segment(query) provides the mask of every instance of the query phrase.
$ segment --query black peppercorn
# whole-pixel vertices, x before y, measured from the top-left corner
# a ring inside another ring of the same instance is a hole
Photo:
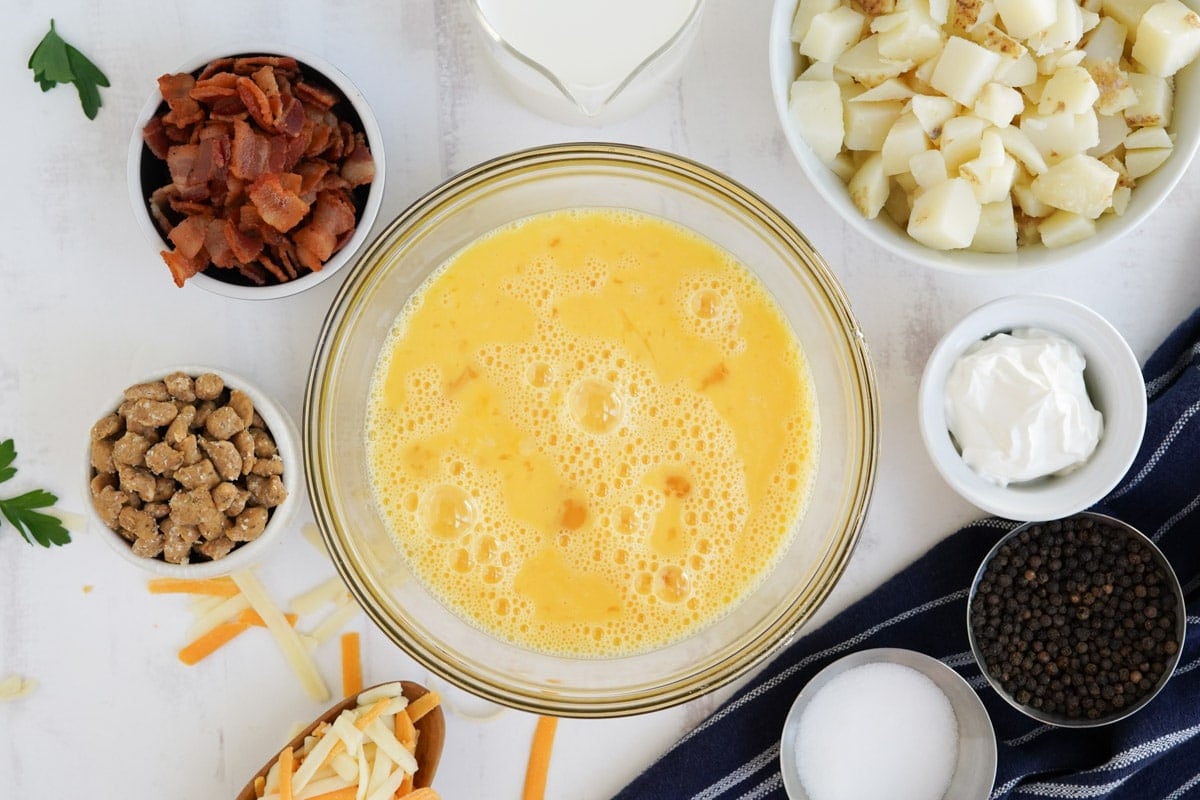
[[[1020,704],[1069,720],[1103,720],[1140,701],[1154,689],[1177,652],[1175,598],[1168,577],[1152,550],[1138,537],[1120,527],[1086,516],[1032,525],[1004,543],[985,567],[971,607],[970,625],[983,668]]]

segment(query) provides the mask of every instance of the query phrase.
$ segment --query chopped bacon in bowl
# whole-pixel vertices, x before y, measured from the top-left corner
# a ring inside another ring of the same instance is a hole
[[[377,168],[360,117],[338,88],[292,57],[267,55],[251,55],[217,59],[193,73],[166,74],[157,81],[163,102],[142,130],[142,188],[147,196],[146,208],[169,248],[160,253],[178,287],[200,272],[220,281],[247,286],[279,285],[320,270],[351,239],[360,221]]]

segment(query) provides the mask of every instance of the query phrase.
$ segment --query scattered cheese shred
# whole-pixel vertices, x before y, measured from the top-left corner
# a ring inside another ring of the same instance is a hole
[[[335,575],[294,598],[290,604],[291,611],[301,614],[308,614],[313,613],[325,605],[334,602],[346,592],[345,586],[339,577]]]
[[[328,557],[327,550],[321,536],[320,530],[315,524],[310,522],[302,526],[302,534],[307,541],[324,556]]]
[[[361,607],[357,605],[347,593],[338,600],[334,610],[329,613],[322,621],[308,633],[316,646],[322,644],[338,633],[361,611]]]
[[[209,579],[169,578],[156,578],[149,580],[148,585],[150,593],[155,594],[178,593],[210,595],[224,597],[232,597],[238,594],[239,588],[229,576]]]
[[[37,681],[30,678],[23,678],[18,675],[11,675],[0,681],[0,701],[9,700],[14,700],[31,694],[37,687]]]
[[[283,613],[270,599],[262,585],[251,572],[243,570],[232,573],[231,577],[254,609],[264,621],[267,627],[278,643],[285,657],[310,697],[318,702],[327,702],[330,694],[315,664],[293,628],[288,623]]]
[[[193,639],[198,638],[222,623],[234,620],[238,613],[250,607],[246,597],[240,593],[232,597],[228,598],[211,597],[206,599],[217,600],[217,605],[201,613],[194,623],[189,631],[189,638]]]
[[[245,631],[250,625],[240,622],[232,621],[219,624],[180,650],[178,654],[179,660],[191,667]]]
[[[341,640],[342,686],[343,696],[348,697],[362,692],[362,670],[359,633],[355,632],[350,632],[342,635]]]
[[[255,627],[266,627],[266,624],[258,613],[252,609],[248,608],[241,611],[237,619],[238,622],[242,622]],[[293,613],[289,612],[284,614],[284,618],[290,626],[294,628],[298,621],[298,616]]]
[[[314,796],[311,800],[355,800],[357,785],[354,785],[319,795]]]
[[[537,721],[530,753],[522,796],[523,800],[543,800],[545,793],[550,759],[558,718],[546,716],[540,716]]]
[[[280,800],[294,800],[292,788],[293,766],[293,748],[289,745],[281,753],[279,757],[280,775],[280,785],[279,790]]]
[[[408,704],[407,711],[409,717],[413,723],[417,722],[426,714],[441,703],[440,695],[435,691],[431,691]]]

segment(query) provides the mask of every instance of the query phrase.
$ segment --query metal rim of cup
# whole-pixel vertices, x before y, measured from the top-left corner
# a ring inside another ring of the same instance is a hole
[[[978,567],[970,588],[966,606],[966,626],[971,651],[982,675],[995,692],[1011,706],[1032,719],[1052,726],[1068,728],[1091,728],[1105,726],[1130,717],[1150,703],[1161,691],[1173,675],[1182,655],[1186,628],[1185,604],[1181,584],[1172,566],[1152,539],[1132,525],[1114,517],[1096,512],[1084,511],[1059,520],[1025,522],[1014,527],[991,548]],[[1053,521],[1086,518],[1122,529],[1141,541],[1149,549],[1156,563],[1168,578],[1168,584],[1176,600],[1176,623],[1174,631],[1179,646],[1166,665],[1163,674],[1149,692],[1136,702],[1113,715],[1096,719],[1073,719],[1044,712],[1032,706],[1018,702],[1000,683],[987,668],[971,622],[971,608],[986,569],[1002,547],[1016,536],[1036,525],[1046,525]]]

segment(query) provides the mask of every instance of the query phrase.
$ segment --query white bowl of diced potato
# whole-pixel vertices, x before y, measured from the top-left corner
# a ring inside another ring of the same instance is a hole
[[[960,272],[1045,266],[1090,253],[1138,227],[1176,185],[1200,144],[1200,17],[1196,0],[966,0],[776,0],[770,34],[770,67],[774,99],[788,142],[812,184],[857,231],[896,254],[916,262]]]

